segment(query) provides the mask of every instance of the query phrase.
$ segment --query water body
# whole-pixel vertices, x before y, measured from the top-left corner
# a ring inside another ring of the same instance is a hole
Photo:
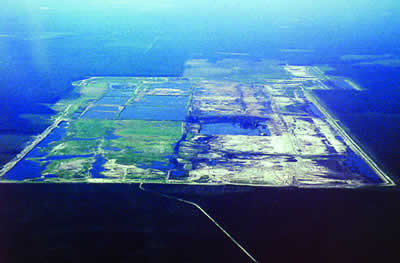
[[[239,123],[232,123],[228,122],[230,123],[221,123],[203,124],[201,127],[200,133],[202,134],[213,135],[241,135],[256,136],[261,135],[261,133],[270,135],[268,128],[265,126],[259,128],[261,129],[245,127]]]
[[[337,74],[352,77],[369,91],[365,94],[344,91],[319,95],[362,142],[372,148],[395,175],[399,174],[399,141],[400,119],[395,111],[398,107],[398,68],[345,66],[339,56],[347,54],[400,54],[398,1],[387,0],[343,1],[257,1],[248,3],[232,1],[196,1],[193,5],[174,0],[161,3],[134,1],[100,1],[94,4],[89,1],[16,1],[3,1],[0,15],[0,135],[15,134],[26,140],[45,129],[49,124],[35,124],[21,116],[26,113],[55,114],[46,105],[68,96],[75,96],[70,82],[92,76],[181,76],[187,58],[207,58],[211,60],[238,57],[217,52],[242,53],[253,59],[264,58],[278,59],[284,63],[305,65],[328,64],[336,66]],[[142,192],[134,185],[28,185],[0,184],[0,222],[1,234],[0,262],[51,261],[77,261],[94,262],[94,256],[120,262],[164,262],[168,260],[176,262],[247,262],[247,258],[206,218],[193,208],[162,197]],[[260,262],[292,262],[296,261],[319,262],[388,262],[398,257],[400,193],[392,189],[379,191],[365,189],[269,189],[255,188],[229,193],[218,187],[204,188],[158,185],[156,189],[197,202],[253,253]],[[8,149],[1,161],[12,158],[16,152]],[[36,176],[28,173],[30,163],[17,176]],[[42,32],[64,33],[50,37]],[[7,136],[2,136],[3,144],[8,142]]]
[[[41,176],[41,172],[45,170],[45,167],[40,165],[40,163],[30,160],[28,160],[24,159],[17,164],[5,175],[5,179],[10,180],[22,180],[30,178],[40,178]]]
[[[346,75],[353,79],[363,87],[366,91],[348,91],[344,90],[332,91],[318,91],[317,94],[350,130],[356,137],[383,167],[396,178],[399,178],[400,172],[400,165],[397,161],[400,157],[400,134],[396,131],[400,130],[400,96],[398,90],[398,83],[400,83],[400,76],[398,73],[399,68],[386,67],[382,66],[356,66],[349,64],[336,65],[336,70],[329,73],[335,75]]]
[[[152,165],[139,165],[140,168],[151,168],[163,171],[167,171],[174,168],[174,164],[170,162],[168,162],[168,159],[172,158],[170,156],[166,156],[165,159],[166,161],[164,162],[154,161],[150,164]]]
[[[318,118],[325,119],[325,116],[318,110],[314,104],[309,104],[307,108],[308,111]]]
[[[45,165],[41,166],[40,163],[29,159],[32,158],[40,158],[45,156],[47,152],[42,152],[40,149],[48,146],[51,142],[60,140],[61,138],[65,136],[66,132],[66,128],[68,124],[67,122],[61,122],[59,126],[56,128],[44,139],[30,152],[7,173],[5,179],[16,180],[23,180],[29,178],[37,178],[41,177],[41,172],[45,169]]]
[[[41,151],[40,149],[43,148],[48,147],[50,142],[58,141],[62,139],[65,135],[68,124],[67,122],[61,122],[57,128],[56,128],[31,151],[24,159],[28,158],[32,158],[43,157],[46,153]]]
[[[103,156],[97,154],[96,156],[95,154],[95,162],[93,163],[92,168],[90,171],[91,174],[93,178],[106,178],[105,176],[101,175],[101,172],[105,170],[103,166],[106,162],[106,158],[105,160]]]
[[[188,96],[143,96],[138,102],[134,102],[133,105],[127,106],[121,113],[118,119],[128,119],[151,120],[164,120],[181,121],[185,120],[187,110]]]

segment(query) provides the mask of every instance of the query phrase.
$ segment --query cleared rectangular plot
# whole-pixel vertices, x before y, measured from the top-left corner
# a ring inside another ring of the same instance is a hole
[[[255,157],[224,159],[218,160],[213,166],[205,162],[199,163],[195,169],[189,171],[190,181],[197,181],[199,180],[211,182],[230,183],[261,184],[266,185],[276,185],[283,186],[292,184],[293,175],[290,171],[295,168],[296,164],[297,163],[288,161],[289,157],[261,156],[253,156]]]

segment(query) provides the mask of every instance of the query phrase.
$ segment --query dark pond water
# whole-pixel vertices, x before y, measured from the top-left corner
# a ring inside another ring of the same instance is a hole
[[[265,125],[262,129],[245,127],[239,123],[227,122],[229,123],[218,123],[202,124],[201,127],[200,133],[202,134],[215,135],[243,135],[256,136],[261,135],[261,133],[268,134],[269,134],[269,130]]]
[[[177,106],[178,107],[161,107],[161,104],[159,107],[149,106],[139,103],[132,106],[126,106],[117,119],[124,120],[134,119],[141,120],[176,121],[181,121],[185,120],[186,114],[186,108]]]
[[[90,171],[91,174],[93,178],[106,178],[105,176],[101,175],[101,172],[105,170],[103,166],[106,162],[106,159],[101,155],[95,155],[95,162],[94,162],[91,170]]]
[[[41,166],[38,162],[26,159],[33,158],[39,158],[44,156],[47,154],[39,149],[49,146],[49,143],[59,140],[64,136],[66,132],[66,128],[69,124],[65,122],[61,122],[58,128],[56,128],[43,140],[30,152],[12,169],[7,173],[5,179],[18,180],[22,180],[28,178],[32,178],[41,177],[41,171],[45,170],[45,166]]]
[[[21,161],[16,165],[5,175],[5,179],[12,180],[23,180],[29,178],[36,178],[41,177],[41,173],[45,168],[45,166],[42,166],[37,162],[34,161],[25,159]]]

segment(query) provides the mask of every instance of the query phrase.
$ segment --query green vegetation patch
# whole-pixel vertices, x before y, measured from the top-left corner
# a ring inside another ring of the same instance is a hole
[[[106,140],[103,145],[106,150],[109,147],[115,149],[120,149],[119,151],[113,150],[105,151],[106,159],[116,159],[117,164],[127,164],[150,165],[155,162],[166,163],[168,162],[168,156],[173,154],[175,145],[182,135],[181,122],[165,121],[154,121],[132,120],[118,122],[119,125],[115,131],[114,134],[122,137],[111,140]]]
[[[70,140],[68,141],[59,141],[52,144],[50,149],[48,149],[48,155],[51,156],[55,156],[76,155],[87,155],[92,154],[96,152],[99,144],[101,142],[98,140]]]
[[[120,136],[131,136],[133,135],[138,136],[142,135],[143,136],[152,136],[150,137],[159,136],[177,138],[179,140],[182,134],[182,122],[174,121],[157,121],[135,120],[122,120],[124,121],[119,121],[114,134]]]
[[[95,159],[92,157],[88,158],[75,158],[58,160],[54,160],[49,163],[45,169],[42,174],[45,175],[55,175],[58,177],[68,179],[77,179],[90,177],[90,170]]]
[[[79,120],[71,122],[67,128],[66,136],[59,141],[51,142],[48,147],[41,149],[49,156],[78,156],[83,159],[82,155],[90,155],[101,154],[108,160],[115,159],[117,164],[129,165],[133,164],[141,166],[151,166],[156,162],[167,165],[169,161],[168,157],[174,153],[174,148],[176,144],[182,137],[182,123],[173,121],[155,121],[133,120],[120,121],[100,120]],[[69,162],[69,159],[57,160],[57,163]]]
[[[84,139],[93,138],[101,138],[109,136],[113,132],[115,128],[118,124],[114,121],[108,120],[101,120],[89,119],[87,120],[79,120],[71,122],[68,128],[67,135],[68,138],[80,138]]]
[[[122,151],[107,151],[106,153],[107,159],[116,159],[118,164],[126,164],[124,165],[135,164],[150,165],[155,162],[167,163],[168,159],[166,157],[169,155],[173,154],[173,151],[176,140],[172,140],[168,138],[162,137],[153,137],[137,136],[133,136],[129,138],[119,139],[109,141],[111,147],[116,148],[120,148]]]

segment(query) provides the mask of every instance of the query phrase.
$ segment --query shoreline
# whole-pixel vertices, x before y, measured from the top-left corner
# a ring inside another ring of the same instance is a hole
[[[0,171],[0,179],[7,173],[12,169],[29,154],[32,150],[50,134],[53,130],[59,126],[59,124],[66,120],[65,117],[71,105],[68,105],[63,114],[57,118],[56,119],[52,124],[41,133],[29,144],[19,153],[11,160],[4,165]]]
[[[349,148],[362,158],[367,164],[383,181],[383,185],[390,186],[397,186],[394,182],[376,163],[373,158],[370,157],[370,153],[365,151],[363,145],[358,141],[354,135],[350,133],[348,128],[343,125],[339,118],[336,117],[329,109],[317,96],[312,93],[312,91],[304,90],[304,92],[308,98],[321,112],[326,118],[331,127],[335,129],[341,136],[345,141]]]

